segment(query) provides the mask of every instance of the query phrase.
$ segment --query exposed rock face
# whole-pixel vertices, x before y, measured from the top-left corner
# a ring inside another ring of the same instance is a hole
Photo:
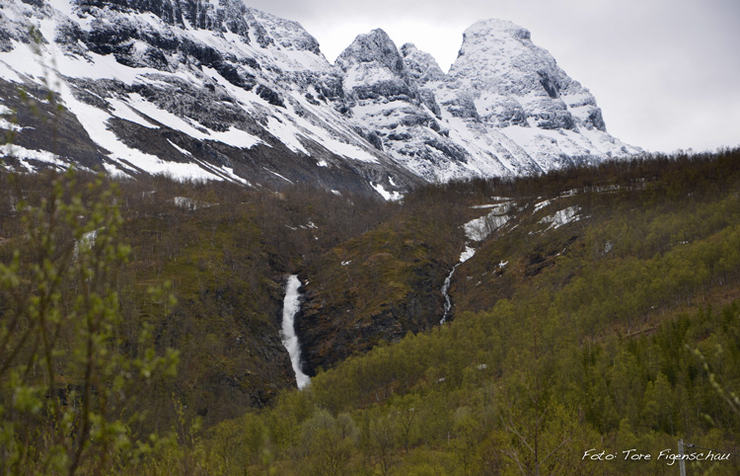
[[[65,148],[39,138],[41,132],[21,122],[12,164],[28,169],[77,163],[89,168],[104,168],[114,174],[167,173],[179,178],[235,181],[246,185],[275,187],[298,182],[309,182],[330,189],[375,194],[379,184],[388,192],[403,191],[421,182],[419,176],[402,168],[375,147],[371,135],[349,124],[341,111],[344,100],[341,71],[327,62],[314,39],[300,25],[248,7],[240,0],[50,0],[36,7],[18,0],[12,0],[0,8],[0,88],[12,92],[19,83],[30,89],[40,88],[46,75],[66,109],[65,121],[72,119],[84,133],[64,139]],[[19,110],[19,100],[11,95],[0,99],[5,109]],[[40,42],[36,48],[26,25],[36,24]],[[77,160],[84,150],[85,161]]]
[[[394,342],[403,338],[410,331],[415,333],[430,329],[438,324],[442,300],[438,291],[438,283],[443,279],[446,269],[439,263],[421,266],[415,270],[415,278],[412,284],[414,291],[396,302],[389,298],[378,312],[357,319],[358,306],[356,296],[348,295],[338,303],[327,298],[326,291],[316,286],[307,286],[304,307],[295,322],[297,334],[302,345],[303,370],[310,375],[315,375],[319,369],[329,369],[353,354],[364,353],[382,342]]]
[[[468,129],[487,131],[489,137],[494,138],[501,134],[514,143],[514,148],[506,139],[499,142],[510,154],[500,151],[499,156],[507,162],[507,168],[516,172],[547,170],[572,163],[591,161],[596,158],[626,156],[638,153],[639,149],[622,143],[607,134],[600,110],[590,92],[565,74],[548,52],[532,43],[529,31],[510,22],[492,19],[476,23],[466,30],[458,57],[444,81],[444,86],[437,89],[438,100],[452,117],[463,119]]]
[[[450,80],[458,82],[465,90],[473,92],[479,115],[484,122],[493,127],[517,126],[572,130],[578,128],[606,130],[601,115],[592,95],[577,82],[568,77],[558,66],[550,54],[532,43],[529,31],[510,22],[499,20],[489,20],[474,24],[464,32],[462,48],[449,73]]]
[[[376,29],[367,34],[361,34],[337,58],[336,63],[342,70],[346,72],[354,67],[358,67],[362,72],[373,72],[378,69],[387,70],[395,77],[408,81],[405,65],[394,43],[382,29]],[[378,78],[364,76],[359,78],[349,78],[351,85],[361,83],[378,81]]]
[[[384,150],[399,164],[428,180],[435,180],[444,176],[451,163],[467,160],[466,153],[446,137],[435,115],[439,110],[432,92],[420,89],[402,56],[386,33],[381,30],[373,30],[370,34],[360,35],[337,59],[337,64],[343,73],[343,87],[349,109],[350,120],[362,129],[372,131],[380,140]]]
[[[444,79],[445,75],[434,58],[430,54],[417,49],[416,46],[410,43],[407,43],[402,46],[401,51],[404,61],[411,76],[421,87],[431,81],[440,81]]]
[[[563,72],[549,53],[532,43],[529,31],[510,22],[499,20],[490,20],[477,23],[466,30],[459,56],[447,75],[442,71],[432,56],[407,43],[398,52],[394,44],[381,29],[359,36],[336,60],[344,75],[343,84],[351,122],[380,138],[383,150],[398,163],[429,181],[442,181],[473,176],[498,176],[536,173],[571,164],[595,161],[605,157],[627,156],[638,153],[639,149],[623,144],[606,133],[600,110],[590,92]]]
[[[64,148],[38,138],[44,134],[30,121],[16,125],[19,148],[12,164],[30,169],[76,163],[118,174],[168,173],[180,178],[230,180],[252,186],[310,182],[332,189],[373,193],[382,189],[387,197],[426,181],[445,181],[456,178],[534,173],[572,163],[633,154],[640,151],[609,136],[593,96],[558,67],[548,52],[532,44],[528,30],[501,20],[480,21],[466,30],[458,59],[446,75],[431,56],[408,44],[399,49],[381,29],[359,36],[332,65],[323,57],[317,41],[298,24],[248,7],[243,0],[6,0],[0,8],[0,88],[11,92],[20,84],[29,89],[40,89],[46,76],[66,108],[65,119],[78,122],[64,130],[85,132],[63,138]],[[20,103],[11,93],[0,98],[3,114]],[[29,32],[28,24],[36,26],[38,35]]]
[[[401,101],[411,103],[418,102],[418,92],[415,84],[411,81],[402,58],[391,40],[383,30],[377,29],[368,34],[358,36],[352,44],[337,58],[336,63],[343,73],[343,89],[345,95],[352,106],[363,106],[373,103],[386,103],[394,101]]]

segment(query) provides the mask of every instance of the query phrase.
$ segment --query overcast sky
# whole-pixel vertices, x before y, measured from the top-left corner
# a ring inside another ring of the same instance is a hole
[[[591,90],[601,108],[609,132],[627,142],[652,150],[671,152],[677,149],[713,150],[720,146],[740,146],[740,0],[429,0],[423,1],[379,0],[245,0],[247,4],[282,17],[298,21],[319,41],[326,57],[331,61],[359,34],[382,27],[399,46],[408,41],[431,53],[445,72],[457,55],[464,29],[477,20],[495,17],[510,20],[529,29],[534,43],[550,51],[563,69],[572,77]]]

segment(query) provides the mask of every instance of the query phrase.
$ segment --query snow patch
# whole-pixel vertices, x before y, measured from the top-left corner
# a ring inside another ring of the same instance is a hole
[[[128,105],[133,111],[147,116],[157,122],[174,130],[179,131],[196,139],[201,140],[211,140],[223,143],[238,148],[250,148],[262,142],[260,139],[244,131],[231,126],[227,131],[214,131],[206,128],[199,124],[195,126],[190,118],[182,118],[158,107],[137,94],[132,94]]]
[[[379,184],[371,183],[370,184],[374,190],[378,193],[387,201],[398,201],[403,199],[403,194],[397,191],[386,191],[382,184],[378,183]]]
[[[139,113],[132,109],[129,105],[122,101],[117,99],[108,99],[109,104],[112,106],[111,113],[113,116],[124,119],[150,129],[157,129],[160,127],[153,124],[142,117]]]
[[[263,169],[272,174],[276,176],[289,183],[293,184],[294,182],[280,174],[265,167],[263,167]]]
[[[193,157],[192,156],[192,153],[178,146],[174,143],[168,139],[167,138],[167,142],[174,148],[179,152],[184,155]]]
[[[576,195],[579,191],[579,189],[570,189],[566,191],[565,191],[558,195],[562,198],[572,197]]]
[[[162,174],[169,175],[175,179],[221,180],[221,177],[208,171],[193,163],[181,163],[164,161],[155,156],[130,147],[123,143],[107,125],[108,121],[112,116],[104,111],[76,99],[68,85],[62,82],[60,95],[66,107],[74,114],[89,136],[92,141],[110,152],[110,158],[121,160],[151,174]]]
[[[5,156],[12,157],[18,160],[25,169],[29,172],[35,172],[37,167],[27,161],[35,161],[56,166],[63,169],[69,168],[69,164],[60,159],[57,155],[45,150],[35,150],[12,144],[5,144],[0,146],[0,157]],[[86,169],[84,167],[79,168]]]
[[[468,260],[473,257],[476,251],[477,250],[467,245],[466,246],[464,250],[460,255],[459,260],[460,264]]]
[[[535,205],[533,213],[537,213],[540,210],[550,205],[552,201],[548,200],[544,200],[537,203]]]
[[[23,130],[24,129],[17,124],[11,122],[3,118],[0,118],[0,129],[16,132]]]
[[[287,123],[287,120],[282,121],[270,115],[267,120],[267,131],[271,134],[292,151],[308,155],[310,154],[299,140],[300,132],[295,125]]]
[[[564,225],[577,221],[581,219],[580,213],[581,207],[576,205],[558,211],[553,215],[547,216],[541,219],[538,223],[543,224],[549,224],[548,228],[545,231],[552,229],[556,229]]]
[[[193,211],[198,209],[207,208],[215,205],[211,203],[197,201],[187,197],[177,196],[173,198],[174,204],[178,207]]]
[[[512,202],[498,203],[489,208],[493,210],[486,215],[472,220],[463,225],[466,237],[472,241],[482,241],[492,233],[503,227],[508,222],[510,218],[508,214],[513,205]]]

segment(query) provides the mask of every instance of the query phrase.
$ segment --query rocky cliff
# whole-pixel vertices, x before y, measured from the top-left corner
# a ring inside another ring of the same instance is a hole
[[[80,166],[125,176],[164,173],[180,178],[234,181],[248,186],[277,188],[290,183],[309,182],[330,190],[376,193],[393,200],[417,184],[478,176],[502,176],[537,173],[566,165],[636,154],[640,150],[624,144],[608,134],[593,95],[563,72],[549,53],[533,44],[528,31],[509,22],[492,20],[477,23],[465,31],[459,57],[446,75],[431,56],[408,44],[399,49],[382,29],[361,35],[330,65],[315,39],[297,23],[249,7],[243,0],[7,0],[0,7],[0,128],[13,133],[14,147],[0,150],[8,167],[33,171],[41,167]],[[64,107],[51,120],[32,111],[54,108],[56,101]],[[30,94],[17,95],[19,86]]]

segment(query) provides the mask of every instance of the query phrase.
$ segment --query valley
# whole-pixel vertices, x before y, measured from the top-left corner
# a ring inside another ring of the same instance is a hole
[[[740,475],[740,148],[720,148],[710,152],[649,152],[611,135],[595,96],[538,43],[538,33],[503,19],[474,20],[461,28],[458,54],[446,72],[432,55],[410,43],[398,44],[381,28],[353,32],[330,62],[315,37],[297,22],[256,9],[245,0],[1,0],[0,5],[0,474],[295,475],[669,475],[684,463],[689,474]],[[732,124],[730,100],[694,77],[695,85],[669,78],[682,64],[645,79],[645,90],[664,98],[668,80],[693,86],[659,107],[677,123],[654,128],[674,132],[675,145],[690,143],[674,131],[714,131],[694,144],[729,136],[706,111]],[[620,65],[637,63],[614,57],[607,76],[620,86],[628,75],[656,74],[654,58],[635,70]],[[568,27],[553,42],[554,51],[585,50],[583,31]],[[656,101],[630,97],[630,120],[647,128]],[[677,462],[681,451],[724,455]],[[639,49],[669,45],[658,27],[649,30],[662,39]]]
[[[150,326],[156,352],[178,351],[177,374],[148,383],[129,411],[148,416],[131,428],[130,438],[150,433],[178,435],[179,444],[128,469],[166,472],[165,467],[230,474],[238,468],[271,468],[288,475],[295,462],[320,474],[337,464],[339,473],[365,470],[401,474],[423,471],[482,474],[514,471],[517,464],[559,472],[574,465],[587,475],[593,468],[579,464],[580,447],[597,436],[615,444],[669,445],[672,435],[681,434],[722,447],[734,445],[738,418],[708,379],[716,378],[722,390],[736,388],[737,375],[737,354],[738,226],[739,220],[737,150],[712,155],[670,157],[568,169],[537,177],[478,180],[420,187],[398,203],[298,186],[278,192],[253,190],[224,182],[187,183],[168,179],[104,180],[118,191],[122,220],[120,238],[131,245],[131,257],[114,282],[120,300],[122,352],[128,353],[141,325]],[[64,176],[49,172],[32,175],[1,175],[2,263],[10,262],[13,249],[25,249],[19,202],[38,203]],[[146,289],[164,282],[177,303],[151,304]],[[526,448],[531,437],[558,457],[540,459]],[[78,172],[78,184],[93,183],[95,177]],[[294,318],[294,337],[286,331],[286,315]],[[732,474],[734,463],[716,467],[720,474]],[[629,473],[633,467],[614,465],[615,474]]]

